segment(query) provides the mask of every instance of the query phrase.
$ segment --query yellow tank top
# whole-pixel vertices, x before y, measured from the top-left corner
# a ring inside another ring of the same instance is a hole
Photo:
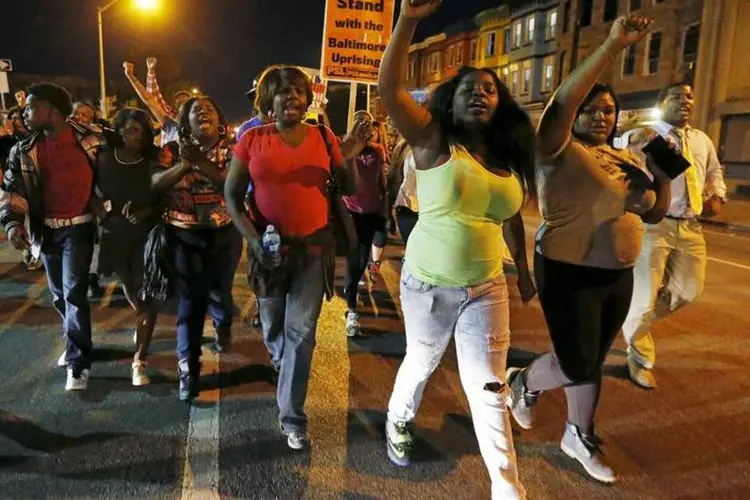
[[[452,145],[450,158],[446,163],[433,169],[417,171],[417,192],[420,205],[419,220],[409,239],[406,252],[406,261],[410,272],[422,281],[439,286],[471,286],[494,279],[503,272],[503,257],[505,253],[505,244],[502,232],[502,222],[519,212],[523,199],[523,190],[519,179],[514,175],[502,177],[492,173],[483,166],[462,146]]]

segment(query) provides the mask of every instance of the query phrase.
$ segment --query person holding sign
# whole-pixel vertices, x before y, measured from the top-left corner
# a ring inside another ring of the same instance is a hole
[[[510,339],[508,291],[503,271],[504,221],[521,218],[519,213],[525,194],[534,195],[534,131],[529,119],[493,71],[463,67],[456,76],[436,89],[426,109],[417,104],[405,87],[409,45],[419,21],[436,11],[441,1],[417,2],[402,0],[401,13],[381,65],[378,88],[382,103],[396,127],[411,147],[415,162],[420,213],[418,224],[409,238],[401,280],[401,298],[406,334],[406,355],[398,373],[389,405],[386,427],[388,457],[398,466],[409,466],[412,443],[410,428],[420,404],[427,381],[439,363],[451,339],[455,334],[460,377],[471,408],[476,436],[492,482],[492,498],[519,499],[527,496],[518,474],[506,400],[504,375]],[[518,260],[522,299],[528,302],[535,293],[526,262],[523,233],[511,234]],[[522,230],[522,223],[506,225]]]

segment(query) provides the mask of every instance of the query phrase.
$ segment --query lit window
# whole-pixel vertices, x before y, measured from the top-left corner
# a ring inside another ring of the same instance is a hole
[[[534,40],[535,22],[535,17],[533,14],[527,18],[526,23],[526,42],[531,42]]]
[[[545,34],[545,38],[548,40],[556,38],[557,16],[557,10],[552,10],[547,13],[547,22]]]
[[[521,46],[523,28],[521,23],[520,22],[516,24],[515,23],[514,30],[515,28],[514,37],[514,42],[513,47],[516,48]]]

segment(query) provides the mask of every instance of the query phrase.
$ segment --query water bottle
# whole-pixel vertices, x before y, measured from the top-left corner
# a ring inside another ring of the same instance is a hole
[[[273,225],[268,225],[262,239],[262,244],[265,254],[273,260],[277,260],[280,255],[281,237]]]

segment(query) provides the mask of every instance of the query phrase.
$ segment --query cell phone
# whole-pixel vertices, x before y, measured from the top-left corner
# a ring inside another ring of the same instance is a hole
[[[642,150],[646,154],[650,154],[657,165],[672,180],[676,178],[691,166],[690,162],[679,153],[670,147],[667,141],[662,136],[657,136],[648,143]]]

